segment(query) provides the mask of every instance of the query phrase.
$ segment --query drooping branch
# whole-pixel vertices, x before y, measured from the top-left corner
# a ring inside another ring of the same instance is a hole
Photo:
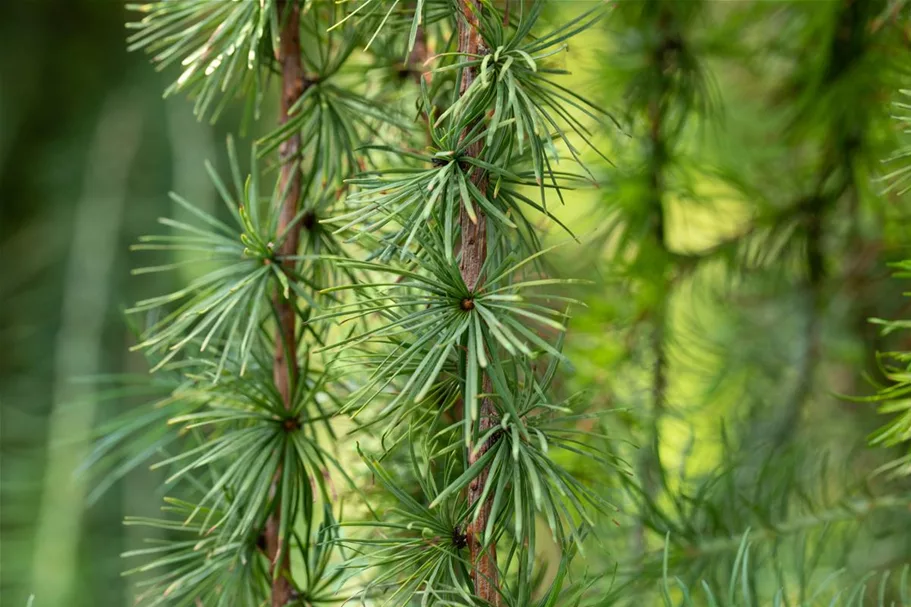
[[[278,59],[281,66],[282,81],[280,124],[287,122],[291,109],[304,92],[305,82],[301,53],[299,6],[294,3],[281,3],[278,9],[283,18]],[[293,301],[278,290],[273,298],[277,321],[273,367],[273,379],[286,408],[291,408],[291,397],[297,374],[296,314]],[[302,191],[302,176],[300,170],[301,137],[295,131],[281,144],[279,151],[281,164],[279,189],[284,193],[278,224],[278,234],[284,233],[298,212]],[[275,508],[266,523],[266,548],[273,580],[272,587],[272,607],[283,607],[291,601],[293,590],[290,574],[288,551],[280,534],[282,512],[279,506],[279,499],[276,495]],[[276,252],[280,257],[296,256],[299,245],[301,222],[292,227]]]
[[[476,596],[495,606],[500,605],[499,582],[495,541],[485,548],[482,539],[493,507],[488,497],[486,503],[481,504],[479,514],[469,526],[466,533],[471,559],[471,572]],[[482,267],[487,256],[487,219],[478,205],[473,202],[475,217],[474,221],[464,207],[460,205],[461,245],[460,274],[467,287],[473,291],[479,282]],[[485,47],[479,31],[480,4],[475,0],[461,0],[462,17],[459,21],[458,42],[458,52],[474,55],[481,54]],[[481,398],[479,409],[479,434],[482,435],[496,423],[494,406],[489,398]],[[468,501],[471,506],[475,505],[481,497],[488,478],[488,473],[486,469],[468,484]],[[459,88],[460,94],[464,94],[477,75],[474,68],[468,67],[463,72]],[[487,175],[476,167],[471,177],[480,192],[486,195]],[[469,465],[473,464],[488,451],[490,445],[486,444],[477,449],[471,449]],[[483,149],[483,143],[480,139],[468,148],[467,155],[478,157]],[[485,376],[482,383],[482,390],[485,394],[490,392],[490,380]]]

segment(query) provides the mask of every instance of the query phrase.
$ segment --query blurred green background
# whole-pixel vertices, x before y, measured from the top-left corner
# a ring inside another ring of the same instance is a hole
[[[901,283],[890,278],[888,262],[907,257],[911,229],[904,197],[880,195],[879,162],[896,151],[900,126],[890,118],[890,103],[907,74],[882,60],[907,58],[907,43],[876,39],[859,62],[841,57],[852,42],[830,36],[853,24],[869,34],[873,17],[841,14],[867,2],[710,2],[692,26],[693,50],[707,73],[714,109],[708,116],[683,103],[678,118],[690,124],[673,153],[673,173],[664,192],[668,246],[680,265],[737,235],[752,237],[766,228],[757,218],[776,217],[815,193],[816,184],[846,183],[824,191],[831,204],[817,213],[827,274],[812,285],[799,267],[805,260],[810,222],[768,224],[770,234],[782,229],[783,246],[771,237],[749,245],[760,251],[778,248],[773,260],[733,279],[710,260],[670,281],[653,280],[655,259],[617,271],[623,237],[596,229],[619,210],[633,239],[649,194],[641,191],[641,145],[649,130],[629,93],[643,66],[635,61],[636,19],[621,16],[574,42],[573,86],[602,98],[624,118],[630,138],[606,129],[597,135],[619,167],[598,166],[607,186],[580,194],[559,214],[586,237],[587,254],[568,253],[561,263],[566,274],[596,279],[595,285],[580,295],[591,307],[573,322],[568,347],[577,369],[571,387],[592,390],[595,406],[633,410],[617,430],[635,439],[647,434],[649,402],[649,334],[659,301],[671,328],[668,401],[676,414],[662,421],[660,453],[672,469],[689,449],[688,474],[711,469],[721,458],[720,419],[731,420],[741,449],[763,432],[796,431],[788,440],[849,463],[845,476],[862,477],[887,456],[861,451],[869,433],[882,421],[870,404],[847,404],[836,395],[870,393],[864,373],[877,374],[874,352],[903,342],[882,340],[867,318],[908,316]],[[131,278],[129,244],[154,228],[155,217],[176,213],[166,194],[172,189],[204,207],[215,201],[202,161],[223,162],[222,143],[240,120],[229,113],[215,126],[198,122],[184,97],[161,98],[174,73],[158,74],[143,56],[125,51],[126,7],[115,0],[33,0],[2,3],[0,17],[0,526],[0,603],[19,607],[34,593],[35,607],[128,605],[134,596],[119,553],[139,544],[139,535],[120,524],[124,514],[149,515],[159,510],[158,479],[152,471],[135,472],[87,507],[92,485],[77,473],[93,428],[131,403],[93,399],[98,386],[85,376],[145,372],[142,358],[127,351],[133,340],[121,310],[139,298],[164,291],[163,278]],[[868,562],[908,557],[911,533]],[[574,12],[587,1],[559,2],[558,14]],[[729,280],[737,288],[716,297]]]
[[[203,158],[219,159],[226,130],[232,127],[230,116],[218,127],[197,123],[185,98],[161,99],[167,81],[139,53],[126,53],[126,4],[113,0],[40,0],[4,3],[0,10],[0,249],[5,260],[0,275],[0,404],[3,408],[0,435],[0,532],[2,545],[0,604],[25,605],[29,594],[35,593],[35,605],[125,605],[133,603],[119,555],[132,542],[130,529],[120,525],[124,512],[151,513],[158,510],[153,473],[137,473],[107,493],[91,507],[85,507],[86,483],[74,479],[73,471],[86,452],[86,439],[94,426],[125,406],[124,402],[98,403],[86,398],[94,386],[72,378],[144,370],[141,356],[127,354],[131,334],[121,311],[140,296],[158,291],[163,285],[131,278],[128,245],[153,228],[155,218],[171,212],[167,191],[177,189],[204,205],[213,200],[209,183],[201,169]]]

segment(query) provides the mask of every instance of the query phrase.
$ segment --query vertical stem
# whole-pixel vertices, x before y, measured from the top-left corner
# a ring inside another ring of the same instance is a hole
[[[665,345],[666,333],[667,300],[670,283],[666,275],[666,267],[662,266],[662,286],[660,293],[661,301],[657,303],[653,316],[652,346],[654,357],[654,366],[652,378],[652,416],[653,420],[651,449],[647,457],[650,463],[648,467],[647,490],[654,493],[655,473],[661,474],[659,422],[665,411],[665,401],[667,385],[667,358]],[[648,110],[650,126],[650,140],[652,160],[650,175],[651,204],[654,210],[653,238],[662,255],[662,260],[666,260],[668,253],[665,237],[665,218],[663,206],[664,188],[665,143],[662,134],[664,91],[651,103]],[[664,64],[663,53],[659,65]]]
[[[659,295],[662,299],[656,303],[652,316],[652,325],[651,347],[654,359],[651,381],[651,424],[648,451],[640,461],[640,474],[646,494],[651,498],[655,497],[664,475],[660,454],[661,439],[660,423],[665,411],[667,384],[667,354],[665,345],[669,287],[666,262],[668,255],[665,233],[665,216],[663,206],[665,187],[665,170],[667,155],[665,136],[665,112],[668,92],[667,71],[671,46],[668,29],[670,16],[663,6],[657,18],[657,27],[660,38],[653,57],[653,66],[657,82],[656,89],[647,106],[647,119],[649,130],[648,202],[653,211],[652,238],[661,255],[662,262]],[[639,524],[636,531],[637,550],[641,555],[647,549],[644,525]]]
[[[300,48],[300,19],[299,8],[295,2],[287,3],[281,2],[278,9],[283,18],[278,59],[281,65],[282,82],[280,124],[289,120],[289,110],[303,94],[305,81]],[[277,290],[274,299],[277,322],[273,368],[274,382],[287,409],[291,407],[291,397],[297,373],[296,314],[294,303]],[[266,550],[273,576],[272,593],[272,607],[284,607],[292,598],[293,588],[290,576],[288,551],[280,537],[281,519],[280,501],[276,495],[275,507],[266,524]],[[302,178],[299,165],[301,142],[299,133],[294,132],[279,148],[281,165],[279,191],[286,193],[279,214],[278,233],[284,232],[297,213],[302,192]],[[295,256],[299,247],[300,227],[300,222],[288,234],[277,252],[278,256]]]
[[[481,506],[479,515],[466,531],[471,560],[471,573],[476,595],[491,605],[499,606],[500,602],[496,547],[494,541],[486,549],[482,545],[482,538],[490,517],[492,504],[489,499]],[[460,207],[461,245],[460,273],[467,287],[473,291],[479,280],[483,264],[487,256],[487,219],[481,209],[473,203],[477,221],[473,222],[464,207]],[[479,54],[485,49],[479,31],[479,13],[481,9],[477,0],[461,0],[463,19],[459,20],[458,49],[461,53]],[[479,409],[479,434],[483,434],[494,425],[495,412],[493,404],[489,398],[482,398]],[[485,470],[468,484],[468,503],[473,506],[480,499],[488,478],[489,471]],[[486,194],[487,184],[486,173],[476,168],[470,178],[482,193]],[[459,94],[464,94],[476,76],[474,68],[468,68],[463,71]],[[469,457],[469,465],[473,465],[490,447],[489,441]],[[481,153],[483,145],[479,140],[467,150],[467,154],[476,157]],[[489,378],[484,376],[482,389],[485,394],[491,391]]]
[[[655,304],[652,314],[651,348],[654,360],[651,378],[651,422],[649,432],[647,450],[639,459],[639,473],[645,493],[651,498],[656,497],[663,475],[660,453],[660,423],[665,411],[665,398],[667,387],[667,355],[665,346],[666,332],[667,300],[663,299]],[[660,102],[656,100],[649,103],[648,118],[650,129],[649,139],[651,159],[649,170],[649,203],[653,210],[652,239],[665,260],[667,251],[665,240],[665,218],[663,208],[664,177],[663,142],[661,128],[663,115]],[[635,546],[638,554],[644,554],[647,549],[645,527],[640,521],[635,530]],[[660,297],[667,298],[669,289],[669,281],[665,275],[666,267],[662,266]]]
[[[824,288],[827,280],[823,244],[823,228],[829,211],[845,194],[855,189],[853,178],[855,174],[853,159],[863,131],[863,122],[853,121],[847,124],[832,124],[819,173],[815,194],[801,203],[806,229],[806,265],[807,275],[804,287],[807,322],[805,333],[805,345],[798,367],[797,383],[786,405],[787,409],[773,435],[772,444],[775,449],[785,446],[793,440],[800,426],[801,419],[813,394],[814,376],[822,360],[820,346]],[[839,9],[835,32],[828,55],[829,61],[824,85],[830,90],[835,82],[866,53],[866,40],[868,29],[877,22],[864,10],[868,5],[850,0],[843,0]]]

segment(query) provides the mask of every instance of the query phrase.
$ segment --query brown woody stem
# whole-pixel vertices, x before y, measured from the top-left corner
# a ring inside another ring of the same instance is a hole
[[[299,8],[296,3],[281,3],[278,10],[283,17],[278,60],[281,66],[282,81],[280,124],[289,120],[289,111],[304,92],[305,82],[301,53]],[[297,377],[296,311],[294,303],[278,290],[273,298],[277,321],[273,367],[273,379],[286,408],[291,409],[291,397]],[[283,546],[283,539],[280,535],[281,521],[280,498],[276,495],[274,509],[266,523],[266,550],[273,576],[271,603],[272,607],[284,607],[292,600],[293,586],[290,575],[288,546]],[[281,165],[279,191],[286,193],[281,205],[277,233],[284,233],[298,212],[302,191],[302,177],[299,165],[301,145],[300,134],[295,132],[279,148]],[[301,222],[298,222],[289,232],[276,253],[282,257],[295,256],[299,246]],[[289,265],[293,261],[283,261]]]
[[[468,527],[466,534],[471,558],[471,573],[476,595],[491,605],[500,606],[499,581],[495,541],[485,548],[482,539],[490,517],[492,504],[489,499],[480,506],[480,513]],[[477,204],[473,203],[476,218],[474,222],[464,207],[460,207],[461,245],[460,274],[467,287],[473,291],[479,282],[482,267],[487,256],[486,217]],[[463,53],[478,55],[485,49],[479,31],[479,16],[480,6],[477,0],[461,0],[463,18],[459,21],[458,50]],[[481,398],[479,410],[479,434],[483,434],[496,423],[494,406],[489,398]],[[488,478],[489,471],[485,470],[468,485],[468,503],[473,506],[480,499]],[[482,193],[486,193],[487,178],[484,172],[476,168],[470,178]],[[474,67],[463,70],[460,93],[464,94],[476,76]],[[473,465],[491,447],[488,442],[470,456],[469,465]],[[477,141],[467,151],[468,155],[478,157],[482,150],[483,142]],[[482,387],[483,393],[490,393],[490,380],[485,375]]]

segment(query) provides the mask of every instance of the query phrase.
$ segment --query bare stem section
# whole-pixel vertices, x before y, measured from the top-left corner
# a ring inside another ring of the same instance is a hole
[[[295,3],[283,4],[279,8],[283,15],[279,53],[282,75],[282,86],[280,124],[289,119],[289,111],[304,92],[305,79],[301,56],[300,25],[299,7]],[[294,303],[280,292],[276,292],[274,302],[277,320],[273,372],[274,382],[287,408],[291,408],[291,398],[297,370],[296,313]],[[301,140],[299,133],[293,133],[279,148],[281,164],[280,191],[285,193],[280,211],[278,233],[283,234],[298,212],[302,190],[302,178],[299,164],[300,160]],[[266,551],[271,563],[270,569],[273,574],[272,595],[272,607],[284,607],[292,600],[293,588],[290,575],[288,551],[280,536],[281,514],[276,495],[276,506],[266,524]],[[276,253],[281,256],[295,256],[299,247],[300,227],[300,223],[292,228]]]
[[[494,543],[484,549],[482,545],[482,538],[490,517],[492,505],[489,498],[481,507],[479,516],[469,526],[466,533],[471,557],[472,573],[476,596],[495,606],[500,606],[500,601],[496,547]],[[473,203],[476,221],[472,220],[464,207],[460,207],[461,245],[460,273],[467,287],[473,291],[479,281],[482,267],[487,256],[487,233],[486,217],[478,205]],[[458,50],[463,53],[477,55],[483,51],[484,47],[479,30],[479,16],[480,6],[477,0],[462,0],[463,19],[459,22]],[[483,434],[496,423],[494,406],[489,398],[482,398],[479,409],[479,434]],[[468,503],[474,505],[480,499],[488,478],[486,469],[470,483],[468,489]],[[459,92],[464,94],[476,76],[475,68],[466,68],[463,73]],[[476,168],[471,179],[482,193],[486,193],[487,185],[486,175]],[[470,457],[469,465],[473,465],[490,448],[486,443]],[[484,144],[480,140],[469,148],[468,155],[479,156]],[[490,380],[485,376],[482,389],[486,393],[490,392]]]

